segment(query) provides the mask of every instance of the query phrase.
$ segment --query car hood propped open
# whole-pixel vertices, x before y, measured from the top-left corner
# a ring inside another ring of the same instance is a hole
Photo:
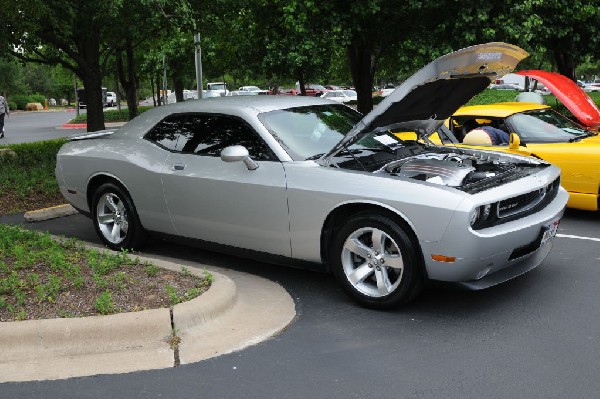
[[[404,129],[417,132],[420,137],[426,137],[437,128],[461,106],[487,87],[498,77],[511,72],[520,61],[528,56],[527,52],[516,46],[499,42],[493,42],[469,47],[443,56],[430,63],[413,75],[397,88],[371,112],[367,115],[327,154],[321,159],[325,161],[367,133],[392,129]]]
[[[597,130],[600,125],[600,110],[594,102],[574,81],[559,73],[537,70],[523,70],[515,73],[517,74],[529,77],[534,79],[545,85],[583,125]]]

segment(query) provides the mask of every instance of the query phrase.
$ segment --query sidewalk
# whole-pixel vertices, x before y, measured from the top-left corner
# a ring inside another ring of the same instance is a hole
[[[0,382],[59,379],[100,374],[107,374],[166,368],[195,362],[239,350],[263,341],[281,332],[295,317],[295,305],[289,294],[279,285],[269,280],[241,272],[189,262],[174,263],[168,258],[135,256],[143,261],[148,260],[160,267],[176,271],[180,271],[183,263],[193,273],[201,274],[206,270],[213,274],[214,280],[209,290],[195,300],[175,305],[171,313],[167,308],[104,316],[67,319],[50,319],[0,323]],[[31,220],[35,220],[36,214],[46,216],[54,211],[28,213]],[[173,348],[173,335],[182,341]]]

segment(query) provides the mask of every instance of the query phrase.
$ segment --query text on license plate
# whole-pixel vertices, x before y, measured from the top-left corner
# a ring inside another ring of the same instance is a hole
[[[549,223],[544,225],[542,228],[542,237],[540,246],[544,245],[545,243],[551,239],[556,236],[559,223],[560,223],[560,218]]]

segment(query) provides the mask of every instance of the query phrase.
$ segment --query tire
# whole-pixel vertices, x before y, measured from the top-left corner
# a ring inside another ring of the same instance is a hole
[[[141,248],[146,238],[146,233],[139,219],[132,200],[126,190],[119,185],[110,182],[102,185],[98,188],[94,194],[92,204],[92,217],[95,228],[98,235],[106,246],[114,250],[120,250],[125,249],[132,250]]]
[[[376,213],[361,213],[350,218],[341,228],[333,241],[330,263],[334,274],[346,293],[355,301],[366,307],[380,309],[389,309],[406,303],[418,295],[423,286],[422,260],[415,244],[403,228],[391,219]]]

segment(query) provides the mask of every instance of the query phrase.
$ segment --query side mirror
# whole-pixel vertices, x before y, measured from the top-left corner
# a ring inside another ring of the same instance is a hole
[[[515,133],[510,133],[509,140],[509,149],[514,150],[518,150],[520,146],[520,140],[519,136]]]
[[[221,152],[220,156],[223,162],[236,162],[243,161],[246,166],[249,170],[255,170],[260,166],[250,158],[248,150],[243,146],[239,145],[235,145],[224,148]]]

